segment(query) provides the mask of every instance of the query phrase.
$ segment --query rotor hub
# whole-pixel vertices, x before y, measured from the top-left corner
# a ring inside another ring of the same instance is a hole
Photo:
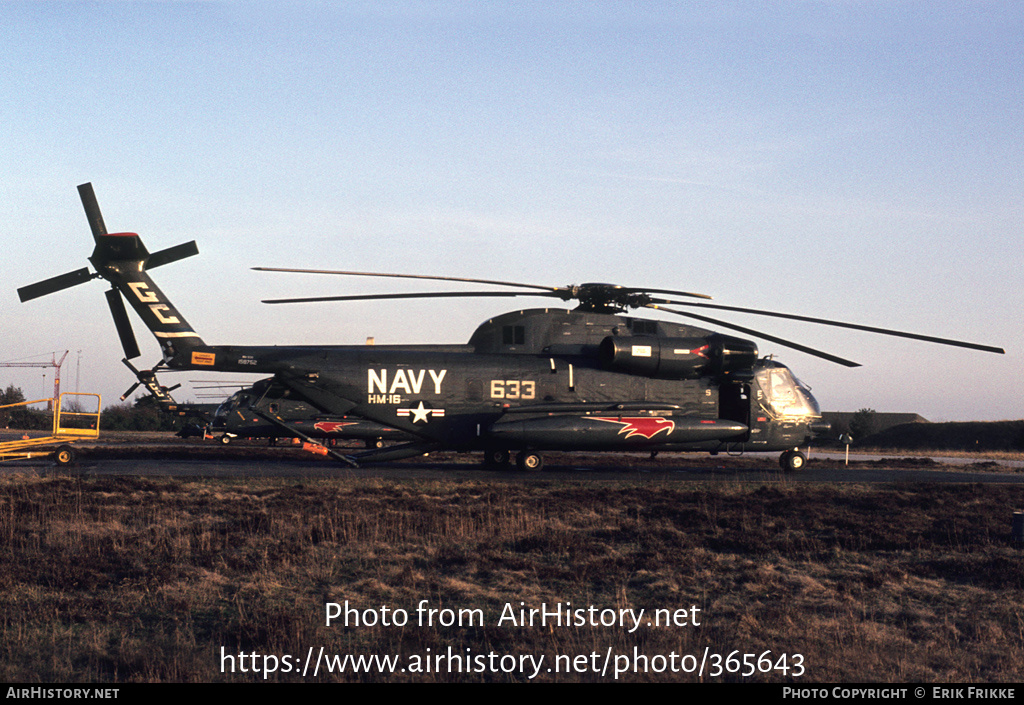
[[[566,287],[566,300],[575,299],[579,301],[578,309],[586,311],[603,312],[621,312],[629,309],[643,307],[651,302],[651,298],[645,293],[619,285],[603,283],[585,283],[578,285],[571,285]]]

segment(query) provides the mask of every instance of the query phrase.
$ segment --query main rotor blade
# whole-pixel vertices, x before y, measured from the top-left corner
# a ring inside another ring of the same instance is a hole
[[[941,344],[1001,354],[1005,354],[1005,350],[1001,348],[962,341],[864,325],[792,314],[783,313],[764,310],[713,304],[698,303],[685,301],[655,300],[659,303],[714,309],[774,317],[856,330]]]
[[[649,293],[657,293],[708,299],[712,297],[703,294],[665,289],[650,289],[598,283],[588,283],[558,287],[487,279],[452,277],[436,275],[423,275],[335,270],[253,267],[254,271],[268,271],[293,273],[400,278],[485,284],[530,289],[542,291],[548,296],[554,295],[565,301],[576,299],[583,304],[597,302],[601,306],[613,303],[624,308],[632,308],[644,305],[635,297],[622,297],[617,294],[633,294],[644,296]]]
[[[507,298],[521,296],[557,296],[557,294],[549,293],[505,292],[425,292],[423,293],[401,293],[339,296],[311,297],[275,299],[262,300],[262,303],[274,304],[287,303],[300,303],[340,301],[399,299],[434,298],[485,297],[494,297]]]
[[[699,293],[687,292],[674,290],[649,288],[623,287],[629,291],[639,293],[653,293],[679,295],[709,300],[714,297]]]
[[[849,367],[859,367],[861,364],[822,351],[755,330],[697,314],[665,308],[654,304],[650,304],[645,307],[691,318],[716,325],[722,326],[788,347],[821,358]]]
[[[126,358],[130,360],[141,355],[130,323],[123,300],[119,291],[113,288],[106,291],[106,297]]]
[[[77,186],[81,198],[92,233],[95,239],[99,236],[108,234],[98,204],[91,182]]]
[[[490,284],[495,285],[534,289],[553,292],[558,291],[559,287],[544,286],[505,281],[470,278],[451,277],[435,275],[422,275],[331,270],[300,269],[286,268],[252,267],[256,271],[264,271],[294,273],[376,277],[403,278],[442,281],[453,281],[469,283]]]
[[[19,299],[24,302],[89,281],[97,275],[91,274],[87,268],[83,268],[71,272],[53,277],[18,289]]]

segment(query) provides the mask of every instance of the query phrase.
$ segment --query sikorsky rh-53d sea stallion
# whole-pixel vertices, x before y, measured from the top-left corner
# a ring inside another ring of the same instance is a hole
[[[84,268],[18,289],[22,302],[99,278],[112,284],[106,295],[127,360],[141,355],[122,299],[126,300],[157,339],[163,355],[158,368],[270,374],[276,395],[305,403],[324,417],[352,419],[370,428],[394,431],[397,444],[346,454],[327,448],[328,453],[349,466],[412,457],[440,450],[481,451],[488,465],[505,465],[514,453],[520,469],[541,469],[543,451],[743,452],[778,451],[783,469],[799,470],[807,460],[800,447],[828,428],[810,391],[780,362],[761,357],[754,342],[681,323],[625,315],[630,309],[648,309],[729,329],[851,367],[857,363],[788,340],[698,314],[693,309],[731,311],[783,318],[1002,354],[997,347],[825,319],[707,303],[708,296],[681,291],[600,284],[553,286],[423,275],[313,270],[272,270],[347,275],[397,277],[494,285],[504,290],[362,295],[279,300],[270,303],[474,296],[501,297],[533,296],[578,302],[575,308],[524,309],[495,316],[479,326],[466,344],[379,346],[208,345],[153,281],[151,270],[198,253],[195,241],[150,253],[136,233],[108,233],[90,183],[78,187],[96,245],[89,260],[95,271]],[[286,435],[305,437],[303,430],[265,405],[251,409]]]

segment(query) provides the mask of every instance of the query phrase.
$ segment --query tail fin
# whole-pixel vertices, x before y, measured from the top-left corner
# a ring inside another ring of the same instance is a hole
[[[96,248],[90,260],[100,276],[114,285],[107,295],[109,305],[128,357],[130,352],[137,354],[137,350],[128,350],[128,335],[133,339],[122,299],[126,299],[159,342],[165,360],[170,360],[204,344],[200,337],[171,303],[148,274],[148,263],[156,256],[167,257],[168,249],[150,256],[136,233],[98,235]],[[193,241],[189,252],[185,252],[187,245],[172,249],[182,252],[176,259],[198,252]]]
[[[169,394],[180,386],[180,383],[170,387],[161,385],[156,376],[156,371],[164,365],[162,361],[151,369],[145,370],[140,370],[127,360],[121,360],[135,375],[138,380],[119,398],[123,401],[129,397],[139,386],[143,386],[149,392],[152,402],[162,414],[183,419],[190,418],[201,422],[205,425],[212,421],[212,416],[218,406],[217,404],[180,404]]]
[[[194,348],[206,346],[202,340],[151,279],[147,270],[199,253],[194,241],[149,254],[137,233],[108,234],[91,185],[87,183],[78,187],[96,245],[89,260],[97,271],[92,274],[85,268],[21,288],[18,292],[22,302],[98,278],[111,282],[112,289],[107,292],[107,299],[126,357],[131,360],[140,354],[124,305],[124,297],[158,340],[165,360],[182,359]]]

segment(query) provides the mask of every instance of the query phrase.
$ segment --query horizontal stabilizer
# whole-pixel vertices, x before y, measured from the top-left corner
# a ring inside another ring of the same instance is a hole
[[[18,289],[20,300],[24,302],[89,281],[97,275],[91,274],[87,267],[23,287]]]

